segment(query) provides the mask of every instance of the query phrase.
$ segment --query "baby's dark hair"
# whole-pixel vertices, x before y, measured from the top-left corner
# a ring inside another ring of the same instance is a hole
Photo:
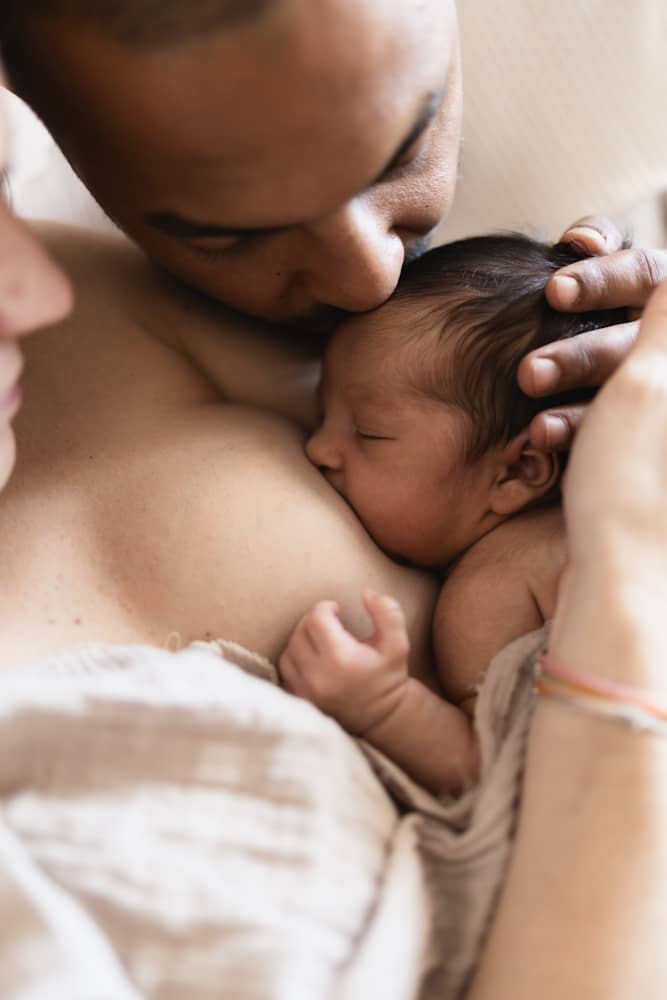
[[[420,304],[423,322],[418,319],[408,335],[410,348],[424,344],[411,377],[415,390],[463,409],[471,417],[472,427],[467,460],[475,460],[491,448],[511,441],[540,411],[564,403],[591,397],[593,390],[580,390],[540,399],[528,398],[518,387],[517,372],[521,359],[535,348],[591,330],[624,322],[627,318],[624,308],[575,314],[558,312],[548,304],[544,291],[548,278],[558,269],[585,256],[566,244],[549,245],[519,234],[511,233],[470,238],[437,247],[406,267],[392,301]],[[438,331],[438,346],[447,347],[446,364],[439,363],[439,352],[423,329],[432,331],[434,322]]]

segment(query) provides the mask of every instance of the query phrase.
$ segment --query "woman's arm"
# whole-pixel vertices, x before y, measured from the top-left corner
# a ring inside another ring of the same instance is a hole
[[[667,979],[667,957],[664,946],[664,930],[667,925],[667,741],[627,730],[611,722],[590,718],[558,704],[545,702],[537,707],[530,738],[523,802],[514,855],[491,934],[467,1000],[563,1000],[637,1000],[662,1000]]]
[[[538,703],[530,735],[523,801],[514,857],[490,937],[467,1000],[562,1000],[634,1000],[664,997],[667,968],[664,930],[667,925],[667,740],[657,732],[635,732],[622,722],[590,716],[574,705],[547,700]],[[559,596],[550,649],[551,656],[576,670],[647,689],[657,703],[667,704],[665,601],[667,589],[667,283],[654,294],[644,316],[636,348],[598,396],[576,441],[563,490],[571,559]]]

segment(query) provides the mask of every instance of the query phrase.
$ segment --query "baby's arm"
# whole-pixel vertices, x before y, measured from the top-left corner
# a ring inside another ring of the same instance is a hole
[[[364,603],[373,624],[373,635],[365,641],[358,640],[345,629],[338,616],[336,602],[322,601],[299,621],[279,662],[280,675],[285,686],[291,692],[312,702],[335,719],[352,734],[364,738],[389,756],[418,782],[435,793],[445,790],[456,792],[476,777],[478,757],[476,739],[470,718],[461,710],[441,699],[418,680],[408,675],[407,658],[409,645],[403,613],[398,603],[391,598],[368,592],[364,596]]]

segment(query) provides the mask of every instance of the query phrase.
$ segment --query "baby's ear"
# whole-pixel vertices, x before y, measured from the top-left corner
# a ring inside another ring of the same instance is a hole
[[[538,449],[531,442],[527,428],[506,445],[502,453],[496,479],[492,489],[491,508],[498,516],[507,517],[516,513],[543,498],[557,484],[561,471],[560,459],[556,454]]]

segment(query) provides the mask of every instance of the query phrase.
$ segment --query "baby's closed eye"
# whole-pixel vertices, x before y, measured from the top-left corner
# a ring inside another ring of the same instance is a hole
[[[365,440],[386,441],[393,440],[395,439],[385,435],[371,432],[355,426],[354,431],[356,437]]]

